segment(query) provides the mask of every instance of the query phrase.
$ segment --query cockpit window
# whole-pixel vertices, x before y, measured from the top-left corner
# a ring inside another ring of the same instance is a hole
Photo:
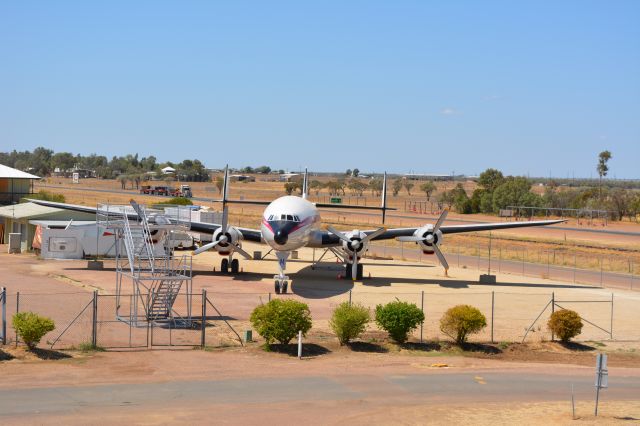
[[[287,220],[289,221],[293,221],[293,216],[291,215],[287,215]]]

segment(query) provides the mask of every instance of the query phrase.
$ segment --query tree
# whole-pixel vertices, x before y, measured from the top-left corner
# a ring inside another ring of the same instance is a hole
[[[370,180],[368,186],[371,191],[373,197],[374,196],[380,196],[382,192],[383,188],[383,182],[380,178],[375,178]]]
[[[216,176],[214,182],[215,185],[219,193],[221,194],[223,189],[224,184],[224,180],[222,176]]]
[[[611,151],[605,150],[600,153],[598,158],[597,171],[599,176],[600,198],[602,200],[602,180],[607,174],[609,169],[607,163],[612,157]]]
[[[354,168],[352,172],[352,176],[354,177],[358,177],[358,176],[360,172],[358,168]]]
[[[347,169],[345,173],[346,176],[352,176],[352,172],[353,173],[351,169]]]
[[[493,193],[493,210],[496,211],[507,208],[509,206],[514,206],[521,205],[531,207],[540,206],[542,201],[541,197],[530,192],[531,184],[527,178],[523,177],[516,177],[508,176],[501,185],[497,187]]]
[[[408,180],[407,179],[404,183],[404,186],[406,190],[408,195],[411,195],[411,190],[414,186],[414,183],[413,183]]]
[[[352,192],[353,195],[362,196],[364,191],[367,187],[367,185],[357,179],[353,178],[349,181],[349,182],[347,186]]]
[[[291,181],[293,182],[286,182],[284,185],[285,192],[289,195],[291,195],[294,191],[298,190],[302,191],[302,188],[299,182],[295,181]]]
[[[478,181],[478,184],[486,190],[491,193],[499,186],[503,183],[505,178],[504,179],[503,173],[496,169],[490,168],[480,174]]]
[[[572,338],[580,334],[583,326],[581,319],[578,313],[571,310],[561,309],[561,310],[554,312],[550,317],[547,324],[549,330],[553,332],[563,343],[567,343]]]
[[[129,179],[127,175],[122,174],[120,175],[119,175],[117,179],[121,184],[121,189],[125,190],[126,188],[126,183],[127,183]]]
[[[397,196],[402,188],[403,185],[402,180],[398,179],[397,179],[393,182],[392,189],[392,194],[394,197]]]
[[[436,185],[431,181],[427,181],[420,186],[420,190],[426,194],[427,200],[430,200],[430,198],[432,194],[436,189]]]
[[[315,195],[318,196],[320,191],[321,191],[324,186],[321,181],[316,180],[312,180],[309,184],[309,189],[315,191]]]

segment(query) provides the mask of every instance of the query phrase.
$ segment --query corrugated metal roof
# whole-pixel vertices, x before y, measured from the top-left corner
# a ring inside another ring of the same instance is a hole
[[[20,219],[27,218],[35,218],[47,215],[48,214],[57,213],[64,210],[61,209],[38,205],[31,202],[30,202],[0,207],[0,217]]]
[[[4,178],[27,179],[40,179],[40,177],[18,170],[4,165],[0,164],[0,178]]]

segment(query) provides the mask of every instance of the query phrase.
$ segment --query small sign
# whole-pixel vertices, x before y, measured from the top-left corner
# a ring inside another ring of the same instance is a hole
[[[79,174],[78,172],[74,172],[72,175],[73,182],[74,184],[78,184],[79,182]]]
[[[330,202],[333,204],[342,204],[342,199],[339,197],[331,197]]]
[[[599,388],[608,388],[608,379],[607,358],[607,354],[598,354],[597,357],[596,369],[595,386]]]

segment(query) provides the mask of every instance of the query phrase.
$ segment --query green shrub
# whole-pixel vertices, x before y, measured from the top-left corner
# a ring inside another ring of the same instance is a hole
[[[173,197],[168,200],[156,203],[154,204],[165,205],[177,205],[182,206],[189,205],[193,205],[193,203],[190,199],[183,197]]]
[[[20,312],[13,315],[12,324],[17,333],[30,350],[34,349],[40,341],[43,336],[55,329],[55,324],[50,318],[44,317],[32,312]]]
[[[375,322],[383,329],[388,332],[392,339],[399,343],[404,343],[407,339],[410,332],[418,327],[418,325],[424,321],[424,313],[414,304],[399,301],[395,301],[384,305],[376,305]]]
[[[487,325],[485,316],[475,307],[468,305],[458,305],[451,308],[444,313],[440,321],[440,330],[455,340],[459,344],[465,343],[467,338],[470,334],[478,333]]]
[[[562,309],[562,310],[554,312],[551,316],[547,324],[550,331],[552,331],[561,341],[566,343],[572,338],[580,334],[583,326],[580,316],[575,311]]]
[[[56,202],[65,203],[65,197],[63,194],[55,193],[44,190],[41,190],[37,193],[31,194],[27,197],[21,199],[21,202],[27,202],[29,201],[25,198]]]
[[[341,345],[344,345],[364,332],[371,318],[369,309],[359,304],[351,304],[348,302],[342,302],[334,311],[329,324],[337,336]]]
[[[274,299],[266,304],[256,307],[252,313],[250,319],[252,325],[259,335],[263,337],[267,344],[277,341],[283,344],[288,344],[301,330],[304,336],[312,328],[312,322],[309,307],[304,303],[293,300]]]

